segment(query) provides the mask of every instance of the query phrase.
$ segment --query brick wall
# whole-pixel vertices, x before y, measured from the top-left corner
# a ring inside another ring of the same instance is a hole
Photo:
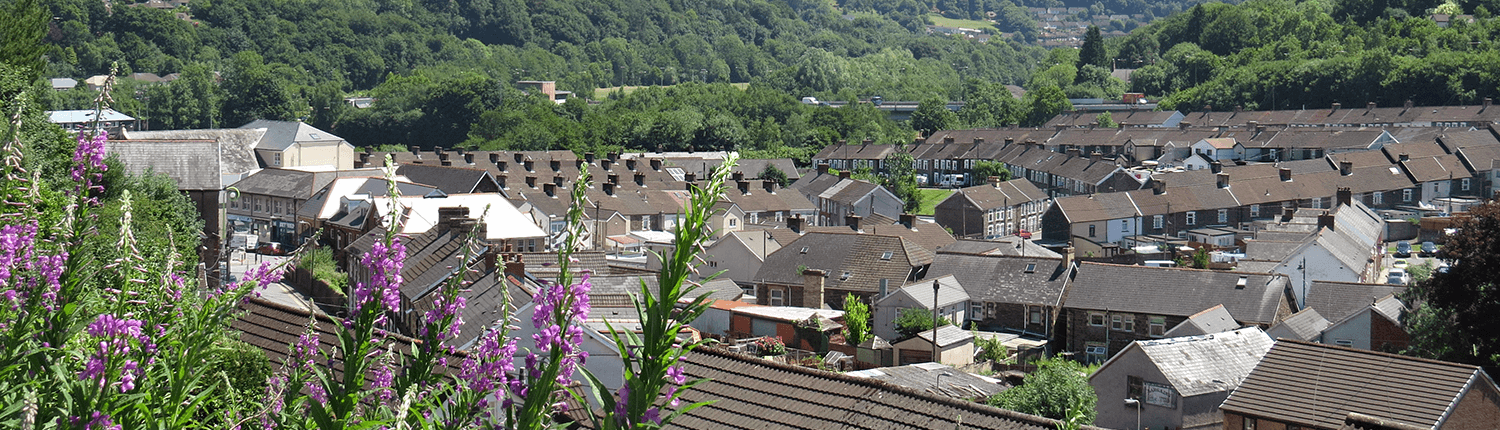
[[[1405,349],[1410,341],[1409,334],[1398,325],[1383,317],[1371,315],[1371,323],[1370,344],[1372,350],[1393,352]]]
[[[1500,394],[1495,391],[1493,387],[1485,383],[1484,386],[1468,391],[1464,396],[1443,427],[1444,430],[1454,429],[1458,430],[1481,429],[1491,429],[1495,428],[1496,423],[1500,423]]]
[[[1112,356],[1136,340],[1160,339],[1149,335],[1151,314],[1130,314],[1134,323],[1134,331],[1120,331],[1111,329],[1111,316],[1119,313],[1106,313],[1104,326],[1093,326],[1089,324],[1089,310],[1065,309],[1063,313],[1067,326],[1067,349],[1078,354],[1085,354],[1088,342],[1108,342],[1108,356]],[[1163,331],[1171,329],[1187,319],[1180,316],[1165,316],[1165,322]]]

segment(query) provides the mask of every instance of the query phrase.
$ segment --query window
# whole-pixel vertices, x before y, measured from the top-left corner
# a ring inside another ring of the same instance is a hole
[[[1096,235],[1096,226],[1094,225],[1089,225],[1088,228],[1088,236],[1091,237],[1095,237]]]
[[[1192,211],[1185,212],[1185,224],[1190,226],[1196,224],[1196,212]]]
[[[784,306],[784,291],[777,289],[769,289],[770,301],[770,306]]]
[[[1334,342],[1336,345],[1348,347],[1353,347],[1354,344],[1352,340],[1348,339],[1336,339]]]
[[[967,318],[971,320],[976,320],[983,319],[983,307],[982,303],[978,302],[970,302],[970,314]]]
[[[1141,399],[1143,392],[1143,381],[1141,377],[1135,376],[1127,376],[1127,390],[1126,399]]]
[[[1128,233],[1131,231],[1130,226],[1130,220],[1126,220],[1121,222],[1121,232],[1124,233]]]
[[[1371,194],[1372,200],[1372,204],[1379,205],[1383,204],[1383,192],[1376,191],[1378,192],[1372,192]]]
[[[1460,181],[1460,191],[1469,191],[1470,187],[1470,178],[1462,178]]]
[[[1410,202],[1412,199],[1413,189],[1402,189],[1402,198],[1403,202]]]
[[[1247,417],[1245,417],[1243,423],[1243,430],[1256,430],[1256,419]]]
[[[1149,318],[1149,335],[1155,337],[1160,337],[1164,336],[1165,330],[1165,317],[1158,316],[1154,316]]]
[[[1105,321],[1105,315],[1102,313],[1097,313],[1091,312],[1089,315],[1089,325],[1094,326],[1103,326]]]
[[[1118,331],[1134,332],[1134,320],[1133,315],[1127,314],[1116,314],[1111,316],[1111,329]]]
[[[1042,307],[1038,306],[1028,306],[1029,314],[1029,322],[1032,324],[1043,324],[1042,316],[1043,317]]]
[[[1103,343],[1090,342],[1086,344],[1086,355],[1090,362],[1096,363],[1105,361],[1108,355],[1107,348]]]
[[[882,254],[881,259],[884,260],[889,260],[893,257],[893,252],[891,251],[886,251]]]
[[[1252,204],[1250,207],[1250,216],[1253,217],[1258,217],[1259,215],[1260,209],[1258,204]]]
[[[1219,209],[1217,213],[1217,222],[1221,224],[1227,223],[1227,209]]]
[[[801,248],[799,252],[801,254],[805,254],[809,251],[809,247],[804,246],[804,247]]]
[[[1153,228],[1159,230],[1164,227],[1164,215],[1154,215],[1153,218]]]
[[[729,219],[729,223],[728,223],[730,227],[737,227],[739,221],[735,218],[731,217]]]
[[[282,160],[282,154],[278,152],[274,154],[273,161],[273,165],[276,166],[281,166]]]

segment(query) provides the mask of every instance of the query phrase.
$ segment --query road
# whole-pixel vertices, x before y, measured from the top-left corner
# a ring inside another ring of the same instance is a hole
[[[315,306],[311,306],[311,299],[296,291],[286,284],[279,282],[268,285],[259,291],[262,298],[286,305],[301,309],[312,309],[322,313]],[[231,280],[236,281],[243,279],[245,272],[258,265],[264,263],[279,264],[289,258],[285,256],[271,256],[239,251],[233,251],[230,258]]]

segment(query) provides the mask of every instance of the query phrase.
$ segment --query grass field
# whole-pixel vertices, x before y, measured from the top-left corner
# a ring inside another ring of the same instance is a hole
[[[935,206],[950,196],[956,190],[948,189],[924,188],[918,190],[922,198],[922,206],[917,210],[917,215],[934,215]]]
[[[623,91],[624,94],[629,94],[637,89],[645,87],[646,86],[622,86],[618,87],[596,88],[592,97],[595,100],[601,100],[608,97],[612,92],[619,91]],[[741,90],[747,89],[749,83],[732,83],[731,85]]]
[[[935,25],[949,27],[956,27],[978,29],[994,29],[993,24],[987,21],[971,20],[950,19],[939,15],[925,15]]]

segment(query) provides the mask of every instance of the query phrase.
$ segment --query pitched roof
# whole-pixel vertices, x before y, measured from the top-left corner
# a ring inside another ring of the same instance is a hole
[[[928,270],[929,277],[952,274],[975,301],[1055,306],[1059,305],[1067,289],[1070,271],[1060,258],[962,254],[945,252],[940,252]]]
[[[989,240],[957,240],[953,243],[939,249],[943,252],[957,254],[995,255],[1024,256],[1061,258],[1061,255],[1029,240],[1023,239],[1017,236],[1012,235]]]
[[[1485,384],[1495,391],[1494,381],[1477,366],[1409,357],[1385,353],[1283,339],[1275,344],[1259,364],[1221,406],[1223,411],[1268,418],[1289,424],[1339,429],[1350,412],[1427,427],[1437,428],[1455,406],[1459,397],[1476,384]]]
[[[300,121],[280,121],[259,119],[238,128],[245,129],[266,129],[265,133],[261,140],[255,145],[255,149],[285,150],[297,143],[306,142],[332,142],[343,141],[344,139],[331,133],[318,129]]]
[[[1285,338],[1302,341],[1314,341],[1331,323],[1320,315],[1316,309],[1310,307],[1302,310],[1272,327],[1267,333],[1274,338]]]
[[[139,175],[149,170],[168,176],[175,181],[179,190],[203,191],[208,190],[223,190],[223,185],[220,170],[219,146],[217,142],[206,140],[110,140],[105,143],[107,153],[118,156],[128,173]]]
[[[1233,330],[1240,327],[1231,314],[1221,305],[1217,305],[1193,315],[1165,333],[1165,337],[1174,337],[1200,335],[1218,333]]]
[[[986,184],[962,188],[947,198],[966,198],[976,207],[981,210],[987,210],[1017,205],[1023,203],[1048,199],[1047,194],[1038,188],[1030,181],[1023,178],[1018,178],[992,185]]]
[[[1215,271],[1198,269],[1133,266],[1083,262],[1078,268],[1067,298],[1066,308],[1187,316],[1220,303],[1242,323],[1271,324],[1275,322],[1279,305],[1285,298],[1287,278],[1281,275]],[[1243,279],[1245,287],[1236,286]]]
[[[940,326],[936,331],[937,343],[939,347],[947,347],[953,345],[972,341],[974,337],[973,332],[965,330],[951,324]],[[934,335],[934,331],[930,330],[923,330],[917,334],[917,338],[921,339],[922,342],[929,345],[933,343]]]
[[[480,183],[488,178],[488,172],[481,169],[411,164],[403,164],[398,166],[396,174],[406,177],[415,182],[433,186],[447,194],[475,193]]]
[[[868,234],[810,232],[770,254],[755,276],[755,281],[793,285],[802,285],[804,276],[796,268],[800,266],[826,271],[825,288],[877,292],[879,279],[887,279],[892,286],[908,280],[914,268],[931,264],[934,255],[921,246],[899,237]],[[883,258],[885,251],[893,255],[888,259]],[[849,275],[847,279],[843,276],[846,271]]]
[[[231,328],[240,332],[240,340],[263,349],[270,363],[277,364],[284,363],[290,352],[290,346],[298,341],[300,336],[307,332],[309,322],[317,321],[313,331],[318,335],[319,347],[328,357],[333,357],[339,340],[333,326],[341,321],[320,313],[315,316],[307,309],[300,309],[263,299],[251,297],[238,304],[239,309],[246,311],[229,324]],[[407,354],[414,340],[394,333],[388,333],[395,341],[396,351]],[[339,358],[334,358],[326,363],[335,378],[343,372],[343,361]],[[448,370],[456,374],[458,364],[464,353],[453,353],[448,360]]]
[[[1212,334],[1154,340],[1134,341],[1133,346],[1138,347],[1157,367],[1181,396],[1186,397],[1232,390],[1251,372],[1275,342],[1256,326]]]
[[[1008,388],[1004,381],[984,376],[956,370],[950,366],[931,362],[848,372],[845,375],[874,379],[921,391],[925,393],[963,399],[972,399],[996,394]]]
[[[486,227],[483,239],[494,241],[515,239],[545,237],[546,233],[526,216],[522,214],[501,195],[492,193],[483,194],[453,194],[438,198],[427,198],[420,196],[404,196],[399,198],[399,206],[392,205],[390,197],[372,197],[371,200],[381,220],[387,219],[392,208],[399,207],[402,211],[402,234],[418,234],[429,230],[442,221],[439,218],[442,208],[465,208],[467,218],[481,221]]]
[[[313,194],[314,174],[309,172],[271,168],[261,170],[231,185],[241,193],[246,194],[267,195],[271,196],[305,200]]]
[[[690,379],[703,378],[707,380],[682,393],[682,401],[689,403],[715,399],[713,404],[697,408],[671,423],[678,428],[714,430],[782,427],[795,428],[947,428],[1011,430],[1049,430],[1057,428],[1057,421],[929,393],[877,380],[767,361],[744,355],[706,348],[699,348],[686,356],[685,366]]]
[[[1399,294],[1405,291],[1406,287],[1381,284],[1369,284],[1323,281],[1312,281],[1309,285],[1307,295],[1304,300],[1304,308],[1317,309],[1319,314],[1330,321],[1336,322],[1362,310],[1384,297],[1393,294]]]
[[[219,151],[220,173],[224,175],[240,175],[261,167],[254,153],[254,145],[264,136],[265,130],[227,129],[198,129],[196,130],[181,130],[125,131],[122,137],[127,140],[133,139],[152,140],[211,140],[219,143]]]
[[[917,222],[913,229],[898,223],[879,224],[867,226],[862,222],[861,228],[868,233],[877,235],[898,236],[922,247],[931,252],[935,252],[939,249],[955,242],[956,238],[940,225],[933,223]],[[868,220],[875,217],[871,216]]]
[[[952,274],[933,278],[910,282],[901,286],[899,290],[919,305],[926,309],[933,309],[939,307],[944,307],[970,300],[970,297],[956,278]],[[935,306],[933,301],[932,286],[933,282],[938,282],[938,290]],[[881,306],[880,303],[892,299],[896,294],[891,294],[877,301],[876,306]]]

